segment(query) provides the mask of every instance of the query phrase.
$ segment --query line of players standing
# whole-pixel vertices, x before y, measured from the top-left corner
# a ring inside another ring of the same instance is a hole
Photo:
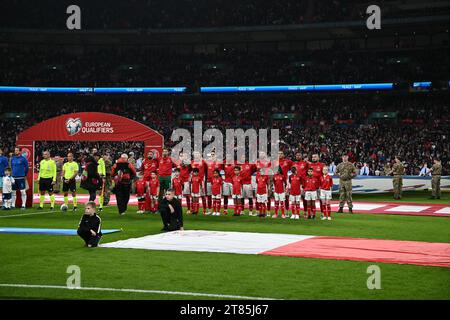
[[[149,152],[142,165],[142,176],[136,183],[136,191],[138,200],[139,214],[148,211],[157,212],[159,195],[169,188],[168,184],[161,185],[161,172],[166,176],[170,176],[173,168],[175,169],[170,184],[177,198],[186,200],[187,214],[199,214],[201,201],[204,215],[220,216],[223,197],[223,214],[228,214],[229,199],[233,199],[235,216],[244,215],[245,202],[247,198],[249,216],[268,217],[276,218],[281,214],[281,218],[286,218],[290,210],[290,219],[299,219],[303,203],[304,218],[314,219],[316,215],[316,200],[319,199],[321,215],[323,219],[331,220],[331,206],[333,179],[328,173],[328,167],[320,161],[318,154],[312,155],[311,161],[300,153],[296,153],[296,161],[288,160],[281,150],[278,155],[280,160],[272,161],[262,151],[259,155],[259,160],[252,164],[243,160],[225,164],[217,159],[213,151],[206,160],[201,157],[200,153],[194,152],[192,161],[184,154],[180,154],[178,159],[173,161],[168,155],[168,150],[164,149],[162,158],[155,159],[153,153]],[[350,181],[356,174],[356,168],[352,165]],[[351,191],[348,205],[351,213]],[[256,176],[252,184],[252,177],[256,172]],[[274,211],[272,216],[272,200],[274,205]]]

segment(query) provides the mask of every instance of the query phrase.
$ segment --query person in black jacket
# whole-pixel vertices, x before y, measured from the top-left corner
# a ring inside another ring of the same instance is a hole
[[[85,214],[81,218],[77,232],[77,233],[85,242],[85,247],[97,247],[100,240],[102,236],[101,227],[101,219],[96,213],[96,205],[94,201],[90,201],[86,203],[85,210]]]
[[[117,205],[120,216],[121,215],[125,214],[129,200],[131,190],[131,186],[136,175],[136,171],[133,165],[128,162],[128,157],[126,154],[122,154],[112,168],[112,177],[114,177],[115,185],[113,191],[116,195]]]
[[[183,219],[181,203],[178,199],[174,197],[175,194],[173,189],[169,189],[165,192],[165,196],[159,204],[159,212],[160,212],[163,224],[163,229],[160,231],[165,231],[184,230],[183,223]]]
[[[85,160],[85,164],[83,173],[80,185],[80,187],[88,191],[90,196],[88,201],[95,201],[96,197],[96,192],[102,188],[102,180],[98,172],[98,164],[96,160],[93,155],[88,155]]]

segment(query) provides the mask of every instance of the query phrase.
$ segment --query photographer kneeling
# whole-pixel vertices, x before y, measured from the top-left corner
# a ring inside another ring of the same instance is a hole
[[[94,201],[90,201],[86,203],[84,215],[81,218],[77,232],[80,237],[85,241],[85,247],[97,247],[102,235],[101,228],[101,219],[96,213],[96,205]]]
[[[183,230],[183,219],[181,203],[176,197],[173,189],[169,189],[165,192],[165,196],[159,204],[159,212],[160,212],[164,228],[160,231],[166,231]]]

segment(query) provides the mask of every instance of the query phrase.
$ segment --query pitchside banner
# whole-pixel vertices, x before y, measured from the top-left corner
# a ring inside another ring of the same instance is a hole
[[[353,193],[375,193],[392,192],[393,188],[392,177],[386,176],[358,176],[353,179]],[[403,176],[403,191],[414,190],[424,190],[431,189],[431,177],[409,176]],[[443,176],[441,179],[441,188],[446,189],[450,188],[450,176]],[[339,177],[333,177],[333,192],[338,192],[339,188]]]

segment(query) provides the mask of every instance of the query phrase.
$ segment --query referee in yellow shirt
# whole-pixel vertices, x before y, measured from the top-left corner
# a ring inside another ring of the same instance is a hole
[[[55,198],[53,191],[53,187],[56,181],[57,175],[57,170],[55,161],[50,158],[50,151],[43,151],[43,160],[40,161],[40,166],[38,180],[39,180],[40,202],[39,209],[43,209],[45,198],[45,192],[49,193],[51,204],[51,210],[54,210]]]
[[[96,152],[95,154],[94,152],[94,157],[98,164],[97,169],[99,175],[100,175],[102,186],[100,190],[99,191],[99,212],[103,211],[104,195],[104,191],[106,180],[106,167],[105,162],[103,158],[100,154],[101,153]]]
[[[62,171],[63,188],[64,198],[64,204],[68,207],[68,192],[70,191],[72,192],[73,206],[73,211],[77,210],[76,182],[75,179],[79,171],[79,166],[77,162],[73,161],[74,157],[72,152],[67,153],[67,162],[63,164]]]

